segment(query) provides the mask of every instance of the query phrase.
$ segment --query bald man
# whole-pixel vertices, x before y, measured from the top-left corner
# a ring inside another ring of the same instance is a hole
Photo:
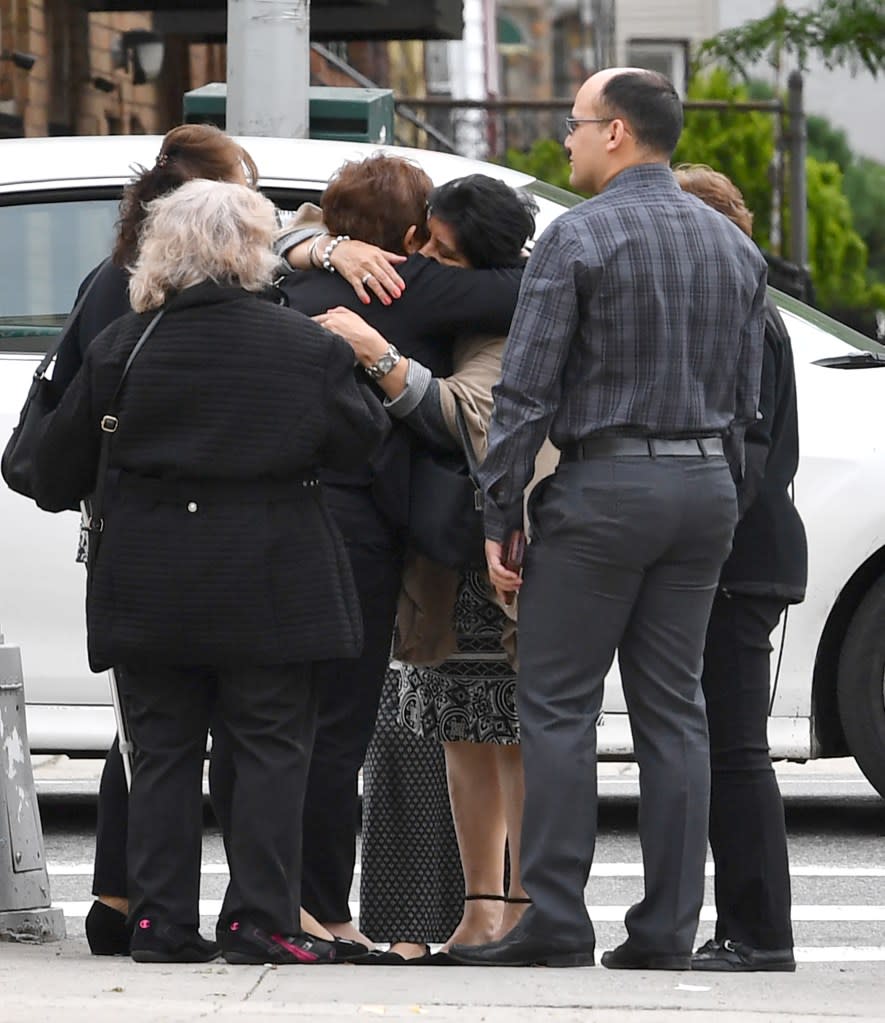
[[[526,781],[521,878],[532,903],[519,924],[498,943],[450,950],[458,961],[475,965],[593,965],[596,937],[583,900],[597,834],[596,731],[606,673],[617,655],[640,771],[640,830],[646,894],[626,915],[627,941],[601,958],[604,967],[626,969],[688,969],[703,898],[709,792],[709,746],[701,679],[705,632],[722,564],[729,551],[737,515],[736,490],[724,455],[723,436],[757,417],[763,345],[766,262],[744,234],[720,214],[680,189],[668,165],[682,128],[682,103],[667,78],[643,69],[607,69],[582,85],[567,123],[572,185],[595,196],[563,214],[540,237],[528,262],[496,392],[488,455],[480,473],[486,496],[486,550],[492,581],[503,595],[520,589],[518,701]],[[548,432],[562,454],[559,469],[533,493],[529,511],[531,538],[522,578],[502,563],[503,543],[522,523],[522,498],[538,449]]]

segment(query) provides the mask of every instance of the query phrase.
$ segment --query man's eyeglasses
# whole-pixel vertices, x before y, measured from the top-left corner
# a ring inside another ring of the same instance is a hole
[[[568,116],[565,119],[565,123],[568,134],[572,134],[580,124],[591,123],[608,123],[615,118],[579,118]]]

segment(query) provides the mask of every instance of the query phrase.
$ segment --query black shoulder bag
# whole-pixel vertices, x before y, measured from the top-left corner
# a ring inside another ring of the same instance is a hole
[[[460,570],[484,567],[483,499],[478,480],[478,464],[460,403],[455,399],[456,420],[463,453],[437,452],[423,446],[414,448],[411,466],[409,522],[409,542],[418,552],[439,563]]]
[[[125,364],[116,388],[109,403],[108,410],[100,420],[102,435],[96,478],[95,490],[89,503],[89,513],[85,525],[88,535],[88,555],[87,560],[90,565],[97,554],[99,539],[104,527],[103,517],[105,488],[110,454],[111,438],[119,426],[118,411],[120,395],[127,375],[135,359],[166,311],[163,307],[154,316],[134,346]]]
[[[60,396],[54,393],[51,380],[46,380],[45,373],[62,345],[75,328],[82,309],[104,267],[110,260],[105,260],[96,271],[69,314],[62,328],[36,369],[28,394],[21,411],[19,421],[5,447],[0,464],[0,472],[7,485],[14,491],[32,499],[34,495],[32,481],[34,452],[43,419],[54,411]]]

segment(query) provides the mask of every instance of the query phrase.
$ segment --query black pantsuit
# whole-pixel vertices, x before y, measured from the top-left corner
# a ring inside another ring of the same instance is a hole
[[[327,503],[344,537],[362,610],[364,642],[361,657],[322,662],[316,666],[316,676],[321,683],[316,742],[311,763],[304,814],[302,901],[306,909],[322,922],[350,921],[349,896],[355,861],[355,846],[358,823],[358,778],[374,728],[381,691],[389,657],[402,569],[402,549],[396,533],[377,508],[369,487],[327,486]]]
[[[214,669],[125,666],[120,679],[131,736],[135,746],[129,821],[128,857],[131,919],[135,922],[145,916],[193,929],[199,926],[198,902],[202,832],[202,772],[210,719],[214,714],[234,727],[226,732],[226,752],[232,763],[229,817],[223,829],[231,876],[219,921],[235,919],[245,910],[254,924],[274,933],[293,934],[299,932],[299,864],[297,856],[279,858],[277,851],[299,849],[300,816],[316,718],[316,685],[309,665]]]
[[[715,864],[716,939],[745,943],[755,949],[784,949],[792,947],[790,880],[783,803],[770,759],[766,730],[770,692],[770,636],[786,604],[779,598],[720,593],[716,595],[708,628],[702,681],[710,733],[711,785],[710,843]]]

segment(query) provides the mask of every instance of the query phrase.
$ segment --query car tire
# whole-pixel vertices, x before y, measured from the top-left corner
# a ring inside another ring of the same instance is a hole
[[[840,718],[849,749],[865,776],[881,795],[885,796],[885,626],[885,578],[880,578],[867,593],[858,606],[848,626],[840,653],[837,677],[837,695]]]

